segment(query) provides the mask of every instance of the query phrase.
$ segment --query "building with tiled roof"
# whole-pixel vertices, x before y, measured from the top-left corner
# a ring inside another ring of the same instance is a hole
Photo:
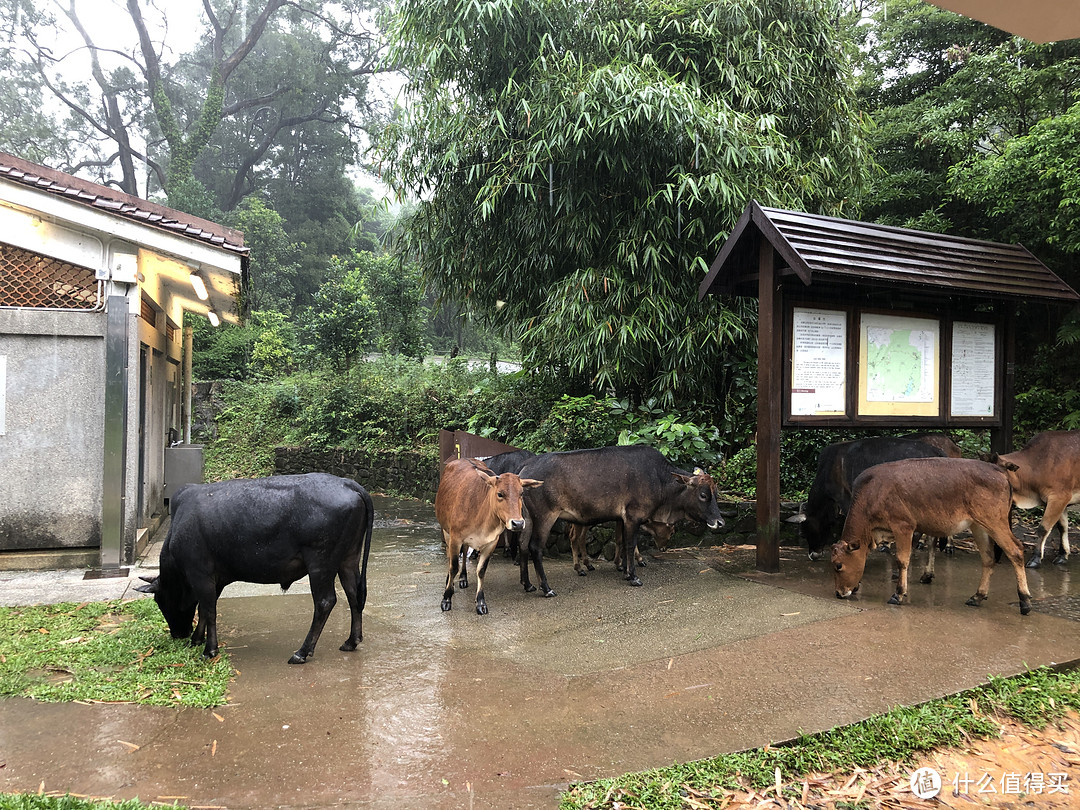
[[[237,301],[246,270],[248,252],[241,232],[0,152],[0,477],[5,495],[0,501],[0,568],[87,566],[111,573],[132,562],[149,535],[166,513],[169,490],[187,477],[200,475],[199,450],[186,445],[190,383],[190,341],[185,354],[183,313],[203,314],[214,324],[239,321]],[[184,458],[196,464],[166,464]]]

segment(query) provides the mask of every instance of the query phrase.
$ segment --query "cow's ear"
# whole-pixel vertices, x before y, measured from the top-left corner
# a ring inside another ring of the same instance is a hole
[[[692,486],[693,481],[693,477],[679,472],[672,472],[673,477],[681,482],[688,487]]]
[[[1021,469],[1018,465],[1010,461],[999,461],[999,465],[1005,469],[1011,471],[1015,471]]]
[[[478,467],[474,467],[477,473],[484,481],[490,485],[494,485],[498,477],[490,470],[485,467],[484,468]]]
[[[859,541],[848,541],[845,545],[845,550],[851,553],[858,551],[861,547]]]
[[[159,589],[159,577],[150,577],[139,577],[144,580],[147,584],[134,587],[134,590],[144,593],[153,594],[157,593]]]
[[[531,479],[521,479],[521,484],[524,489],[528,489],[538,487],[543,484],[543,480]]]

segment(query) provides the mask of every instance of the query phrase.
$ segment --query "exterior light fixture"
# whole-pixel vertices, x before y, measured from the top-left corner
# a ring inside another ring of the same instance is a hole
[[[219,326],[221,322],[219,317],[216,312],[211,309],[207,313],[207,317],[210,323],[214,327]]]
[[[189,279],[195,292],[199,299],[205,301],[209,299],[209,294],[203,280],[199,274],[195,273],[191,273]]]

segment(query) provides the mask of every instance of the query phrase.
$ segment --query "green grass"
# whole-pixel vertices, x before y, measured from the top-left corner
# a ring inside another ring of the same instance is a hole
[[[685,808],[684,796],[688,790],[708,794],[717,789],[736,789],[740,778],[753,788],[765,788],[775,783],[777,768],[787,781],[813,772],[850,771],[857,767],[869,768],[886,761],[909,763],[930,750],[961,745],[973,738],[995,738],[1000,732],[994,716],[1011,717],[1030,727],[1041,728],[1061,718],[1069,709],[1080,711],[1080,671],[1056,672],[1043,668],[1012,678],[992,678],[985,686],[913,707],[900,707],[862,722],[799,738],[791,744],[761,748],[572,786],[562,795],[560,810],[596,810],[624,805],[660,810]]]
[[[225,704],[232,669],[225,654],[211,662],[202,661],[202,647],[192,647],[187,640],[172,640],[158,608],[152,599],[20,607],[0,607],[0,697],[28,697],[43,701],[126,702],[162,706],[210,707]]]
[[[137,800],[113,801],[84,799],[68,795],[62,796],[48,796],[32,794],[0,794],[0,810],[146,810],[152,807],[162,807],[160,803],[149,805]]]

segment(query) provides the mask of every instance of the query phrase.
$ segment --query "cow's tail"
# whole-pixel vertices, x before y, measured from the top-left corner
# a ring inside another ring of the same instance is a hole
[[[360,575],[359,595],[360,599],[359,609],[362,611],[366,603],[367,587],[367,568],[373,532],[374,512],[372,499],[366,488],[360,487],[359,495],[364,502],[366,514],[365,524],[361,529],[362,534],[361,539],[363,547]]]

